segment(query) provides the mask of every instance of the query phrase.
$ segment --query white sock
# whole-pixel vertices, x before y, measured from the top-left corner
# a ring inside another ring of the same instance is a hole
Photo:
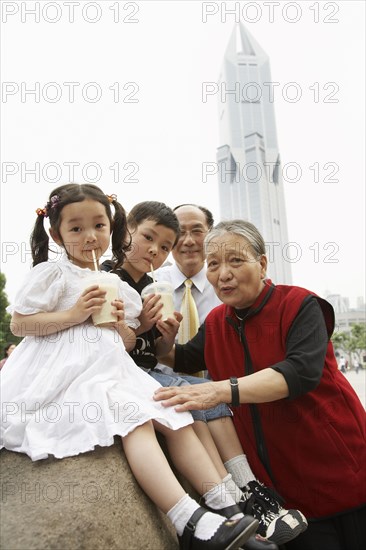
[[[201,506],[187,494],[179,500],[167,513],[167,515],[176,530],[178,535],[181,536],[188,521],[194,512]],[[216,532],[220,526],[227,519],[219,515],[207,511],[198,522],[195,530],[194,537],[203,540],[209,540]]]
[[[235,457],[231,459],[224,463],[226,469],[232,476],[233,480],[239,488],[243,488],[248,482],[256,479],[251,469],[247,460],[246,455],[242,454]]]
[[[226,487],[226,483],[224,481],[219,485],[217,485],[203,495],[206,504],[211,508],[218,511],[218,514],[221,509],[237,504],[236,503],[233,497]],[[244,516],[241,512],[237,514],[233,515],[230,519],[238,519]]]
[[[235,503],[239,503],[243,497],[243,493],[240,488],[236,485],[232,478],[232,476],[230,473],[222,480],[225,485],[226,489],[232,496],[235,502]]]

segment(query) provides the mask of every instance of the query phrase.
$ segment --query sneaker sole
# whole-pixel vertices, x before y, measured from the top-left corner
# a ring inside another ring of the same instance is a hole
[[[239,549],[241,545],[245,543],[253,534],[255,534],[259,523],[258,520],[253,520],[253,522],[252,523],[248,525],[246,529],[240,533],[238,535],[229,545],[225,547],[225,550],[235,550]]]
[[[303,532],[307,529],[308,525],[307,521],[304,515],[298,510],[289,510],[290,514],[298,520],[303,529],[302,532]]]
[[[307,527],[307,523],[305,518],[300,512],[296,514],[294,510],[293,513],[280,516],[275,522],[273,534],[268,534],[268,529],[266,539],[277,544],[277,545],[281,545],[286,543],[292,540],[305,531]]]
[[[307,521],[305,517],[300,510],[292,509],[287,509],[289,510],[283,509],[279,512],[279,515],[280,517],[289,514],[294,517],[301,523],[303,523],[305,527],[304,530],[306,529],[307,525]]]

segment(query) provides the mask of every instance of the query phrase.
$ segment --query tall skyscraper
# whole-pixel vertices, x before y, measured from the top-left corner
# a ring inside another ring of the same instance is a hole
[[[217,152],[219,183],[220,215],[222,220],[240,218],[250,221],[260,230],[266,242],[269,261],[268,276],[276,283],[291,284],[291,265],[289,260],[293,259],[294,252],[288,243],[287,226],[280,158],[277,141],[274,107],[273,101],[274,89],[272,85],[268,55],[263,50],[242,24],[236,24],[227,47],[219,80],[219,137],[221,145]]]

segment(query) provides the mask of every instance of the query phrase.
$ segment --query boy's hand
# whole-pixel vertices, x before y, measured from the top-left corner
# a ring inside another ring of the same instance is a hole
[[[175,339],[179,329],[180,323],[183,317],[181,313],[174,311],[174,318],[170,317],[165,321],[158,320],[156,324],[157,328],[162,335],[156,339],[156,355],[163,356],[167,354],[172,348],[175,342]]]
[[[162,302],[160,302],[161,295],[157,294],[149,295],[143,300],[143,306],[142,311],[139,317],[139,320],[141,324],[137,330],[137,334],[140,334],[146,332],[152,328],[162,316],[160,312],[163,306]]]

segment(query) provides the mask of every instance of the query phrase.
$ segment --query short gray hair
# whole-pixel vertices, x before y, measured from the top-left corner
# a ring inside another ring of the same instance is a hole
[[[217,224],[207,235],[204,242],[205,251],[208,252],[209,244],[212,240],[225,234],[228,233],[239,236],[245,239],[254,253],[254,255],[259,257],[266,254],[265,242],[262,236],[256,227],[251,223],[247,221],[239,219],[235,219],[233,220],[223,221]]]

